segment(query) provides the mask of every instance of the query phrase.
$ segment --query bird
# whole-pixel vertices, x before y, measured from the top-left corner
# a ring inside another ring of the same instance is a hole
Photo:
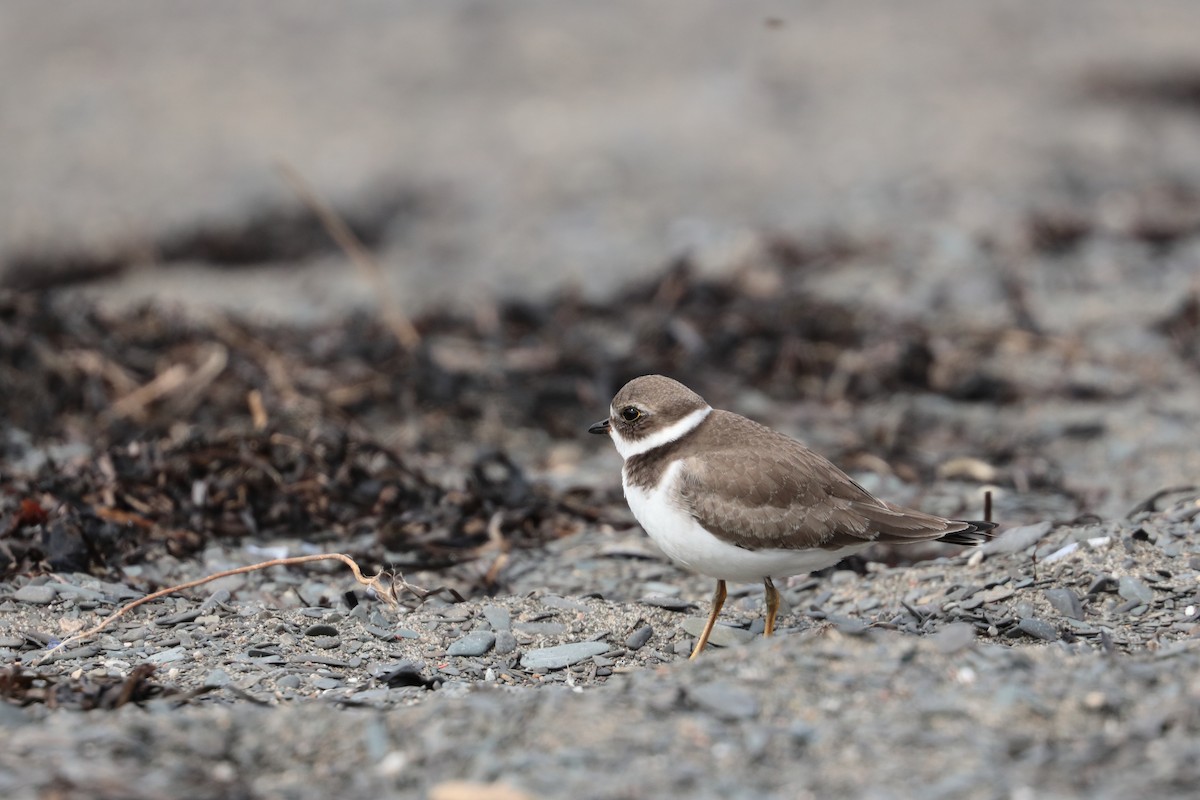
[[[690,571],[716,579],[710,614],[689,658],[694,660],[704,650],[727,595],[726,582],[763,581],[766,609],[764,636],[772,636],[781,599],[773,580],[823,569],[876,543],[899,544],[936,541],[975,547],[993,537],[994,522],[947,519],[879,500],[823,456],[790,437],[733,412],[712,408],[700,395],[676,380],[660,375],[645,375],[629,381],[614,395],[607,418],[590,425],[589,433],[609,436],[623,460],[622,483],[627,504],[642,527],[668,558]]]

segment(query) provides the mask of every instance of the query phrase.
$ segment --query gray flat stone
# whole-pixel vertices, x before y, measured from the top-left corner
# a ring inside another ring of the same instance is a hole
[[[1017,629],[1027,635],[1042,640],[1051,642],[1055,641],[1059,638],[1055,626],[1043,620],[1031,617],[1027,617],[1022,619],[1018,622]]]
[[[82,599],[98,601],[106,601],[110,598],[103,592],[67,583],[46,584],[51,587],[60,595],[70,595]]]
[[[758,714],[759,706],[756,697],[747,690],[730,682],[724,681],[715,681],[707,683],[685,687],[684,691],[687,698],[701,710],[725,720],[736,720],[752,718]]]
[[[1154,597],[1154,591],[1144,581],[1132,576],[1121,576],[1118,582],[1118,594],[1128,600],[1135,600],[1145,604],[1153,603]]]
[[[723,647],[746,643],[754,639],[754,635],[750,631],[717,623],[714,627],[709,639],[709,643],[716,646]],[[707,618],[689,617],[683,621],[681,626],[683,630],[693,636],[699,637],[707,622]]]
[[[868,626],[866,622],[858,618],[851,617],[835,614],[830,614],[826,616],[826,620],[834,625],[838,632],[847,635],[859,635],[864,633],[868,630]]]
[[[180,646],[166,649],[153,654],[147,657],[146,661],[153,664],[162,664],[171,663],[183,660],[187,656],[185,648]]]
[[[656,594],[642,597],[638,601],[639,603],[674,611],[685,611],[696,607],[696,604],[676,597]]]
[[[528,651],[522,655],[520,661],[522,668],[530,670],[549,669],[561,669],[583,661],[606,652],[611,649],[609,645],[603,642],[579,642]]]
[[[484,616],[495,632],[511,630],[511,615],[508,609],[501,606],[491,605],[485,605],[482,610]]]
[[[220,688],[226,686],[230,681],[230,677],[226,671],[220,668],[211,670],[205,678],[203,685],[208,688]]]
[[[534,635],[543,635],[547,636],[560,635],[566,633],[567,627],[561,623],[553,622],[517,622],[512,627],[518,632]]]
[[[18,601],[30,604],[41,605],[45,605],[51,603],[57,595],[56,587],[50,585],[26,585],[14,593],[13,598]]]
[[[172,626],[191,622],[198,618],[201,614],[200,609],[191,609],[179,613],[158,617],[153,620],[154,624],[161,626]]]
[[[1052,588],[1044,591],[1044,595],[1051,606],[1065,617],[1078,620],[1082,620],[1084,616],[1081,600],[1073,590],[1059,588]]]
[[[492,648],[496,641],[496,634],[489,631],[473,631],[451,644],[447,650],[447,654],[451,656],[472,657],[482,656]]]
[[[1016,553],[1034,545],[1050,532],[1053,524],[1049,521],[1045,521],[1035,524],[1013,528],[982,545],[980,549],[985,555]]]
[[[953,623],[938,630],[932,637],[933,644],[940,652],[948,654],[958,652],[970,646],[974,641],[976,635],[975,626],[969,623]]]
[[[1064,620],[1068,627],[1075,633],[1082,636],[1092,636],[1100,634],[1099,628],[1085,622],[1070,618]]]
[[[546,595],[540,599],[541,604],[547,607],[574,612],[582,612],[586,613],[590,611],[587,605],[579,601],[567,598],[557,595]]]
[[[1015,592],[1012,588],[1006,585],[1000,585],[992,588],[982,593],[980,597],[984,603],[994,603],[1009,599],[1014,596]]]
[[[314,653],[304,653],[298,655],[287,657],[286,662],[290,664],[316,664],[338,668],[353,668],[361,664],[361,659],[356,657],[349,659],[345,659]]]

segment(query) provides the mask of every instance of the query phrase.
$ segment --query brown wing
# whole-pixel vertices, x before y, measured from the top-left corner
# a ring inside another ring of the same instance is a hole
[[[678,486],[685,507],[702,525],[720,539],[747,549],[775,548],[794,549],[813,548],[835,549],[877,541],[901,543],[928,540],[976,530],[972,523],[952,521],[885,503],[875,498],[827,460],[796,441],[741,417],[736,425],[726,425],[727,434],[705,448],[703,460],[694,455],[684,460]]]

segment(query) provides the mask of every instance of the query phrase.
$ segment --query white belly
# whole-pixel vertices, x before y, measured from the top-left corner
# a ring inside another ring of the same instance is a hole
[[[749,550],[728,543],[711,534],[672,501],[674,483],[681,465],[677,463],[670,467],[657,488],[648,491],[629,485],[623,470],[623,484],[627,501],[634,515],[650,537],[669,558],[692,571],[718,579],[740,582],[757,581],[767,577],[779,578],[806,573],[833,565],[847,556],[865,549],[869,543],[833,550],[814,549],[808,550],[767,549]]]

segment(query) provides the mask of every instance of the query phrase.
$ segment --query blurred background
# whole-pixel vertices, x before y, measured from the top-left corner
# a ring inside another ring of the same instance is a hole
[[[182,525],[215,495],[194,492],[193,454],[171,507],[121,501],[122,467],[94,460],[156,441],[166,462],[239,430],[261,438],[267,487],[283,472],[271,436],[332,430],[415,460],[445,485],[486,485],[458,533],[478,542],[491,508],[531,502],[527,480],[615,487],[616,455],[579,435],[627,377],[658,370],[686,380],[711,399],[801,436],[890,498],[947,513],[975,513],[986,486],[1012,521],[1121,514],[1157,491],[1200,477],[1200,50],[1200,8],[1192,3],[831,3],[285,2],[99,3],[11,1],[0,9],[0,366],[7,468],[49,493],[46,463],[78,462],[108,507]],[[397,477],[367,459],[355,479],[329,465],[351,506],[378,513]],[[375,267],[364,268],[329,233],[329,217],[346,224]],[[228,530],[262,531],[268,507],[246,516],[230,506]]]
[[[963,260],[972,236],[1012,237],[1031,211],[1076,199],[1119,216],[1150,185],[1196,186],[1200,67],[1193,34],[1200,14],[1191,3],[1051,5],[1013,1],[977,7],[924,0],[897,12],[889,3],[515,3],[450,2],[244,3],[223,0],[180,8],[145,2],[12,2],[0,8],[0,190],[0,279],[10,287],[92,279],[87,292],[118,304],[152,298],[307,320],[371,303],[372,294],[325,237],[301,244],[287,236],[304,207],[277,170],[288,163],[365,236],[410,312],[441,301],[469,301],[495,293],[536,296],[569,283],[600,295],[686,251],[705,267],[728,268],[764,230],[798,235],[832,229],[856,239],[898,236],[942,260]],[[888,302],[927,308],[922,264],[893,262],[880,267],[917,285]],[[973,304],[988,297],[966,274],[941,289]]]

